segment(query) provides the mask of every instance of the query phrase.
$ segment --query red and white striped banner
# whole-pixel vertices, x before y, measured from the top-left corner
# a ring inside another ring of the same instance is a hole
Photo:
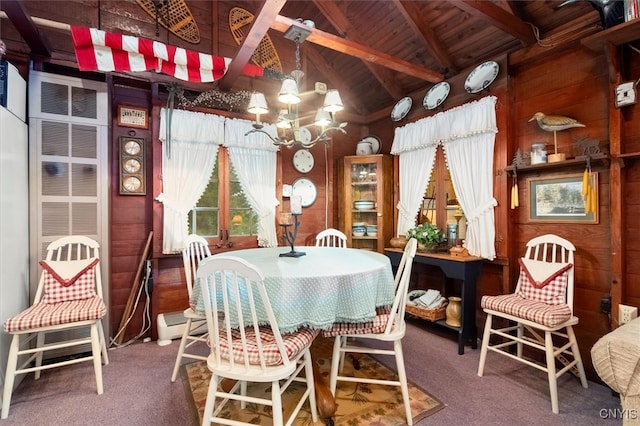
[[[220,79],[226,72],[231,59],[223,57],[209,55],[147,39],[111,33],[93,28],[70,26],[78,65],[81,71],[147,71],[152,70],[170,75],[181,80],[195,82],[210,82]],[[243,74],[254,77],[264,75],[264,69],[256,65],[246,64],[243,70]]]

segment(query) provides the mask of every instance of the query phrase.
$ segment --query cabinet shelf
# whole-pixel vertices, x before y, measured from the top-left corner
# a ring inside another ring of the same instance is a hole
[[[543,163],[531,165],[516,166],[512,165],[505,168],[506,171],[510,172],[515,171],[523,173],[537,171],[548,171],[576,166],[586,165],[587,159],[590,158],[592,167],[596,163],[608,164],[609,159],[608,154],[601,153],[588,157],[581,157],[568,160],[550,163]]]
[[[640,19],[634,19],[596,33],[581,40],[581,43],[588,48],[594,51],[602,51],[606,43],[609,42],[616,46],[618,46],[640,39]]]

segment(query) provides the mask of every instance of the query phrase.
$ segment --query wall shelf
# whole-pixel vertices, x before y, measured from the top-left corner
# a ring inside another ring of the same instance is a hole
[[[606,43],[609,42],[616,46],[618,46],[640,39],[640,19],[634,19],[596,33],[590,36],[584,38],[580,41],[584,46],[594,51],[602,51]]]
[[[595,154],[589,157],[583,156],[576,158],[558,162],[550,163],[543,163],[531,165],[516,166],[512,165],[505,168],[506,171],[510,172],[515,171],[519,172],[548,171],[570,167],[586,165],[587,158],[591,158],[591,165],[594,166],[594,164],[600,163],[608,165],[609,159],[608,154],[601,153]],[[640,156],[640,152],[636,155]]]

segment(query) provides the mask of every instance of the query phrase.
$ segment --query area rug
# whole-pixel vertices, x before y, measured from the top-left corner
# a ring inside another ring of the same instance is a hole
[[[403,401],[399,387],[360,383],[338,382],[337,391],[337,411],[333,418],[335,426],[385,426],[406,424]],[[184,365],[183,370],[199,421],[201,422],[211,375],[204,361]],[[241,410],[236,401],[230,401],[225,408],[222,416],[258,425],[272,425],[271,408],[248,403],[246,410]],[[446,407],[438,399],[409,382],[409,392],[414,423]],[[317,337],[312,347],[313,358],[327,385],[329,380],[333,339]],[[368,355],[360,355],[355,363],[360,368],[355,371],[355,376],[383,378],[397,377],[396,373]],[[285,417],[292,411],[299,394],[303,392],[303,386],[293,383],[282,396]],[[298,426],[317,425],[325,425],[325,420],[320,418],[314,425],[307,402],[293,424]],[[269,384],[252,384],[248,385],[248,393],[268,395]],[[347,356],[344,367],[346,375],[354,374],[354,360]]]

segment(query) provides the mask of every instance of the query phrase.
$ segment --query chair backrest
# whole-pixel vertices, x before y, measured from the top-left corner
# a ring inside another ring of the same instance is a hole
[[[575,270],[574,258],[575,246],[569,241],[554,234],[546,234],[534,238],[527,242],[524,258],[534,260],[552,263],[569,263],[573,265],[567,272],[566,302],[573,313],[574,279],[574,268]],[[520,281],[518,281],[515,292],[520,291]]]
[[[191,298],[194,280],[198,266],[202,259],[211,256],[211,253],[206,239],[196,234],[191,234],[184,240],[184,248],[182,252],[183,263],[187,286],[189,299]]]
[[[89,237],[77,235],[79,236],[66,236],[52,242],[47,246],[45,258],[48,261],[55,261],[59,262],[84,260],[94,258],[100,259],[99,252],[99,243]],[[94,266],[95,278],[94,277],[96,294],[104,300],[101,278],[101,266],[99,262],[98,264]],[[40,277],[38,286],[34,300],[34,304],[40,302],[44,294],[45,284],[45,273],[43,269]]]
[[[346,247],[347,237],[344,233],[339,230],[332,228],[328,228],[317,234],[316,239],[316,246],[329,247]]]
[[[275,343],[275,351],[279,352],[282,364],[295,368],[295,364],[289,360],[264,284],[264,279],[260,270],[245,260],[234,256],[216,255],[202,261],[197,272],[197,278],[201,285],[211,349],[215,357],[216,367],[239,371],[248,371],[252,365],[254,370],[258,364],[263,372],[269,364],[273,365],[273,357],[278,355],[262,349],[273,339]],[[266,324],[257,317],[259,313],[269,318]],[[266,339],[264,332],[264,325],[270,328]]]
[[[384,333],[388,334],[399,327],[404,327],[404,321],[408,289],[410,281],[413,263],[417,248],[417,239],[411,238],[407,243],[404,249],[403,254],[395,275],[395,297],[391,308],[389,320],[385,329]]]

